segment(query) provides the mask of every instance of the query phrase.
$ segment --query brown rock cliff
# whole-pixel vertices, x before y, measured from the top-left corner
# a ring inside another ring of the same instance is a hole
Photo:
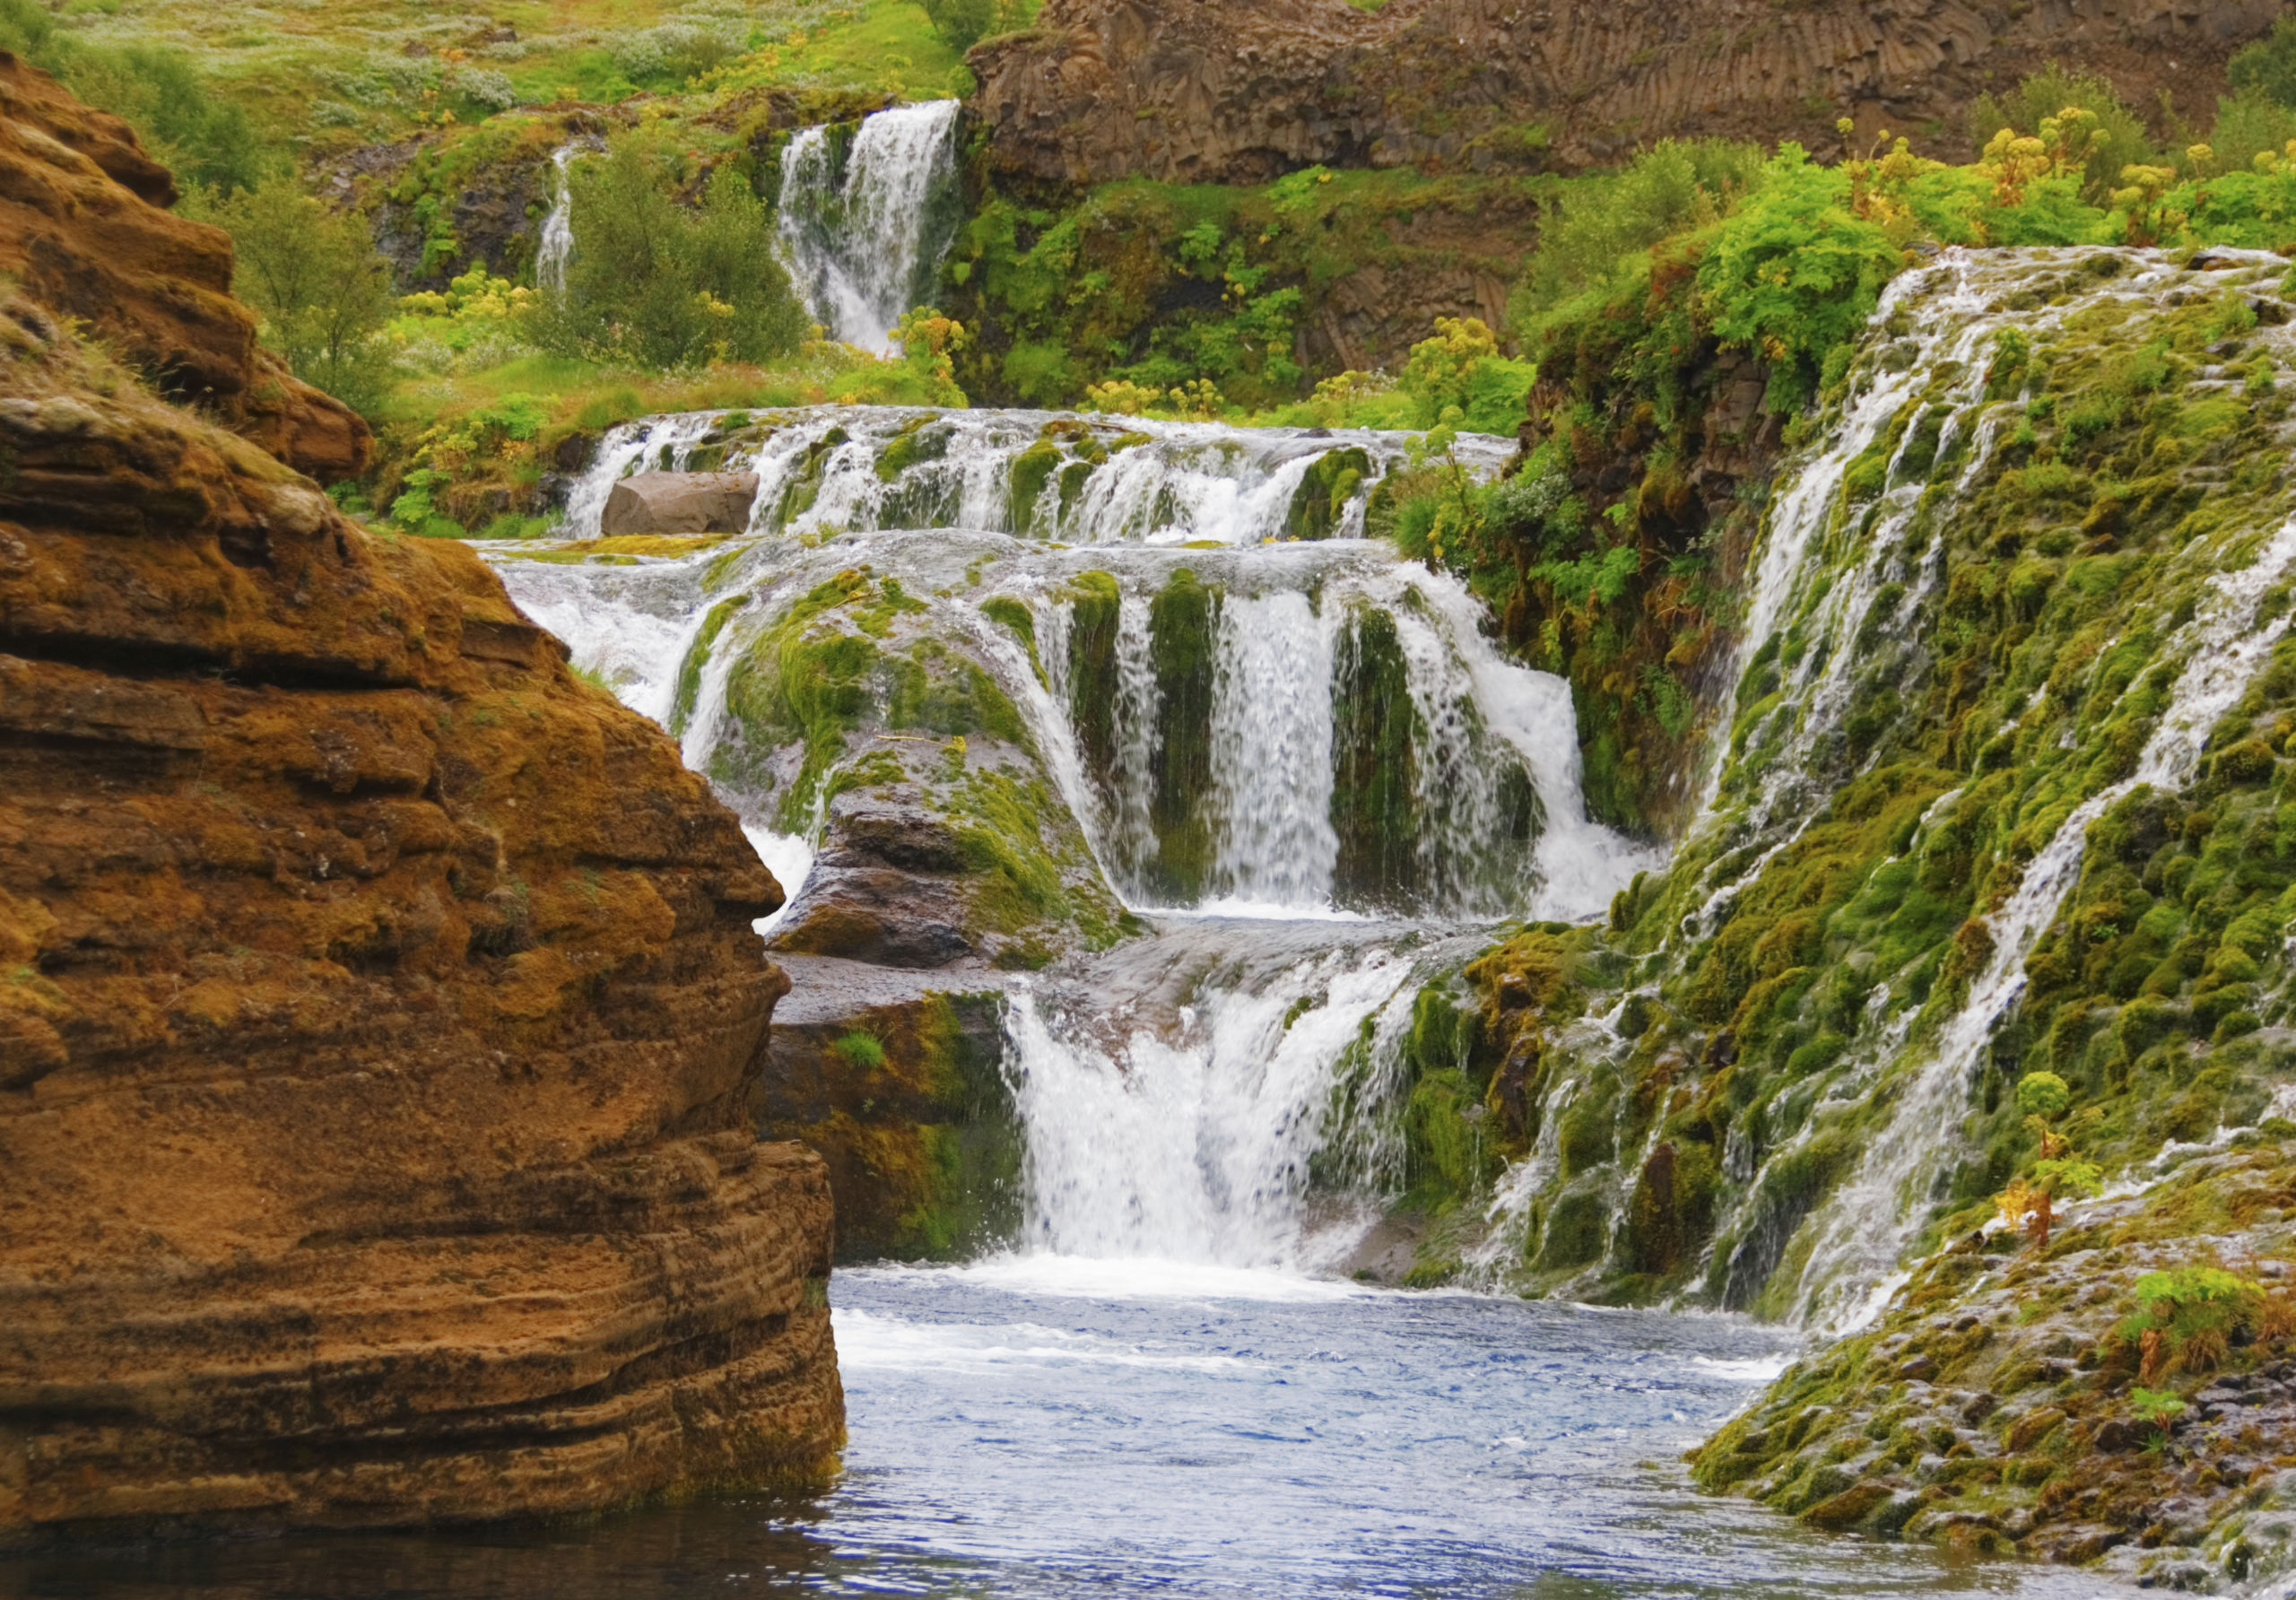
[[[817,1155],[755,1138],[747,1121],[775,1000],[787,989],[749,925],[782,899],[735,822],[659,731],[580,681],[463,545],[378,539],[337,515],[313,485],[248,442],[158,398],[45,306],[0,294],[0,1547],[92,1526],[405,1524],[601,1508],[666,1489],[822,1476],[842,1441],[842,1407],[824,1292],[831,1247],[830,1189]],[[121,291],[122,345],[188,348],[232,318],[196,276],[178,293],[157,269]],[[57,220],[210,244],[48,152],[81,197]],[[14,125],[0,152],[41,149]],[[102,247],[60,232],[58,256]]]
[[[13,278],[30,298],[81,323],[134,362],[170,398],[195,404],[299,469],[326,482],[363,473],[372,449],[369,428],[350,408],[293,378],[276,357],[257,346],[257,317],[231,296],[232,242],[223,230],[171,214],[178,190],[170,173],[146,155],[125,121],[77,102],[44,74],[0,49],[0,274]]]
[[[1837,117],[1914,134],[1940,154],[1961,145],[1968,104],[2053,59],[2109,76],[2131,103],[2151,109],[2165,91],[2182,116],[2205,120],[2231,50],[2265,32],[2283,9],[2276,0],[1895,0],[1877,4],[1848,0],[1727,0],[1690,6],[1657,0],[1396,0],[1369,15],[1339,0],[1048,0],[1031,31],[984,44],[969,58],[980,84],[973,109],[991,130],[991,160],[1004,170],[1058,183],[1101,182],[1139,174],[1167,181],[1255,183],[1315,162],[1496,171],[1606,161],[1657,137],[1703,135],[1802,139],[1814,150],[1833,148]]]

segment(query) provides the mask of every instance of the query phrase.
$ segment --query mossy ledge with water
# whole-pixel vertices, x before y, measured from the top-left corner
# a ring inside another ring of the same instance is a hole
[[[1855,1333],[1809,1358],[1695,1459],[1701,1483],[1757,1496],[1813,1522],[2085,1561],[2126,1545],[2112,1562],[2180,1586],[2282,1570],[2292,1560],[2278,1472],[2296,1414],[2279,1405],[2286,1335],[2291,1070],[2286,928],[2296,913],[2296,641],[2289,639],[2296,500],[2288,474],[2291,289],[2272,257],[2063,249],[1950,256],[1906,274],[1838,370],[1763,501],[1736,631],[1710,734],[1718,772],[1670,867],[1620,895],[1605,927],[1529,927],[1422,998],[1405,1119],[1412,1200],[1431,1218],[1418,1269],[1580,1299],[1724,1308]],[[2209,1272],[2235,1286],[2179,1301],[2144,1274]]]

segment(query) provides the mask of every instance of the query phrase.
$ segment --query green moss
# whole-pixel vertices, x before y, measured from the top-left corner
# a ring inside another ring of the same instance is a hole
[[[1088,771],[1105,777],[1118,771],[1118,642],[1121,599],[1117,579],[1106,571],[1080,574],[1069,586],[1071,613],[1066,663],[1070,716]]]
[[[1039,503],[1047,485],[1066,460],[1059,446],[1049,439],[1039,439],[1016,457],[1009,468],[1007,506],[1007,528],[1017,534],[1027,534],[1035,527],[1039,513]]]
[[[1422,888],[1414,749],[1417,715],[1408,690],[1407,670],[1393,616],[1365,605],[1351,612],[1339,640],[1333,679],[1335,765],[1331,820],[1340,843],[1334,885],[1340,901],[1350,906],[1404,908],[1413,903]]]
[[[1038,651],[1034,613],[1026,602],[1013,596],[997,596],[984,601],[981,606],[983,613],[1013,635],[1026,649],[1031,668],[1039,684],[1050,687]]]
[[[1294,494],[1285,519],[1285,536],[1291,539],[1318,541],[1331,537],[1339,528],[1354,497],[1372,478],[1372,465],[1367,453],[1360,448],[1351,447],[1325,452],[1309,465]]]
[[[681,665],[676,683],[669,729],[674,735],[683,734],[696,707],[701,676],[715,644],[734,614],[747,604],[749,596],[743,594],[718,603],[706,613],[702,626]]]
[[[1219,596],[1187,568],[1177,569],[1150,604],[1150,657],[1158,688],[1157,746],[1149,811],[1158,844],[1157,857],[1149,874],[1152,893],[1163,903],[1187,904],[1202,897],[1210,873],[1213,844],[1205,806],[1213,790],[1211,725],[1215,673]]]

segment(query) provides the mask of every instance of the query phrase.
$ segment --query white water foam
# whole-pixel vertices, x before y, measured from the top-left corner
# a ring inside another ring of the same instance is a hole
[[[886,109],[864,118],[841,163],[830,129],[816,126],[796,133],[784,151],[778,228],[796,286],[829,336],[878,354],[892,351],[891,335],[902,316],[925,301],[954,231],[953,194],[960,101],[944,100]]]

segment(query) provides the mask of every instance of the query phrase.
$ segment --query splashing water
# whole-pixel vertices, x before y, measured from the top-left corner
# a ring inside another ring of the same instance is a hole
[[[865,117],[848,143],[839,130],[817,126],[796,133],[784,152],[778,226],[796,283],[808,308],[831,337],[880,354],[891,351],[891,334],[905,313],[927,301],[960,219],[956,181],[956,134],[961,102],[946,100],[887,109]]]
[[[1033,980],[1011,1001],[1007,1061],[1028,1134],[1029,1244],[1048,1251],[1297,1268],[1329,1259],[1366,1225],[1359,1204],[1396,1180],[1396,1106],[1413,997],[1488,942],[1485,918],[1594,915],[1634,872],[1660,860],[1586,819],[1569,687],[1507,661],[1483,634],[1483,611],[1461,584],[1361,538],[1279,543],[1308,472],[1333,450],[1361,450],[1378,474],[1405,459],[1405,438],[1375,433],[1325,435],[1018,412],[955,413],[844,407],[762,415],[730,436],[710,414],[650,419],[612,430],[571,498],[570,532],[588,532],[613,483],[639,466],[682,466],[706,443],[761,481],[749,535],[700,556],[618,566],[541,564],[497,556],[516,599],[637,708],[678,727],[687,761],[706,772],[743,730],[727,696],[731,665],[803,594],[863,561],[927,610],[933,638],[979,662],[1022,713],[1048,774],[1119,895],[1153,917],[1153,936]],[[1206,844],[1205,871],[1177,907],[1150,889],[1170,805],[1156,602],[1184,569],[1209,592],[1205,783],[1182,798]],[[1412,822],[1394,884],[1367,899],[1348,877],[1338,824],[1342,748],[1369,727],[1408,752]],[[767,796],[719,786],[792,891],[818,838],[781,833]],[[1370,690],[1350,679],[1349,650],[1367,625],[1384,630],[1387,676]],[[1033,652],[982,616],[981,600],[1009,595],[1033,618]],[[1089,649],[1079,609],[1085,576],[1115,586]],[[1459,454],[1485,472],[1505,458],[1507,441],[1465,438]],[[712,608],[746,594],[713,649],[700,643]],[[1364,526],[1368,483],[1335,519],[1341,532]],[[1106,732],[1089,750],[1078,726],[1089,714]]]

